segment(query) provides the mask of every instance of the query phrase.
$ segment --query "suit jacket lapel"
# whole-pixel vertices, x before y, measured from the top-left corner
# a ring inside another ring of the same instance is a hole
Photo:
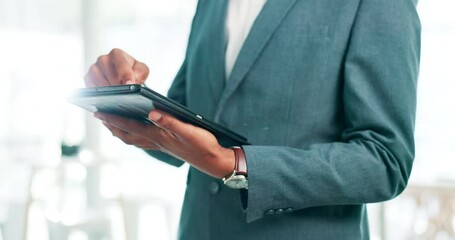
[[[297,0],[268,0],[254,24],[239,54],[229,79],[228,80],[221,97],[215,115],[215,120],[218,121],[222,111],[223,107],[227,100],[232,94],[238,86],[252,66],[259,55],[277,28],[293,5]]]

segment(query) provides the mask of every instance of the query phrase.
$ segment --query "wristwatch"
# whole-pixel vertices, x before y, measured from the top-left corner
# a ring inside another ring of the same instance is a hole
[[[245,155],[243,149],[240,147],[231,147],[234,151],[235,157],[235,167],[233,173],[229,176],[222,179],[225,185],[230,188],[237,189],[248,189],[247,171],[247,167]]]

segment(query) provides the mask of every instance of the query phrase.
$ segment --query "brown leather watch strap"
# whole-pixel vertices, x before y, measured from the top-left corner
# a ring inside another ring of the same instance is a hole
[[[240,147],[232,147],[233,151],[234,149],[235,157],[235,170],[237,175],[242,175],[247,176],[247,166],[245,154],[242,148]]]

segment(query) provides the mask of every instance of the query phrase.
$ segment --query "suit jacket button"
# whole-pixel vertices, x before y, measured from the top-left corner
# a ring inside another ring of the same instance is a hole
[[[281,214],[285,212],[284,209],[280,209],[282,208],[278,209],[274,212],[277,214]]]
[[[264,213],[267,215],[271,215],[275,214],[275,210],[273,209],[269,209],[271,210],[268,210]]]
[[[286,208],[284,211],[287,213],[289,213],[294,211],[294,209],[289,207],[290,208]]]
[[[218,183],[216,182],[211,182],[210,185],[209,189],[210,193],[214,195],[217,194],[218,194],[218,193],[220,189],[220,187]]]

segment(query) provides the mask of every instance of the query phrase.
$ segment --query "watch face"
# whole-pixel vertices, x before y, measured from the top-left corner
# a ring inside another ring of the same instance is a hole
[[[245,176],[241,175],[237,175],[229,178],[224,182],[226,186],[227,186],[234,189],[248,189],[248,182]]]

